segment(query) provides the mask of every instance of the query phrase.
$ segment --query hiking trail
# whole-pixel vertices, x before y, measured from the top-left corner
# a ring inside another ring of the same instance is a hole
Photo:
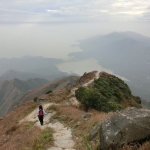
[[[50,122],[50,118],[57,112],[53,111],[52,111],[48,113],[44,117],[44,122],[43,126],[41,126],[36,113],[37,113],[38,108],[35,109],[35,110],[30,113],[30,114],[20,121],[20,123],[24,121],[29,121],[36,122],[35,125],[42,129],[51,128],[54,130],[53,136],[54,140],[54,146],[47,149],[48,150],[76,150],[72,147],[74,147],[75,143],[72,139],[72,132],[70,128],[69,127],[65,127],[62,123],[61,124],[58,120],[53,123],[54,122]],[[71,97],[69,100],[71,101],[73,105],[78,105],[79,103],[75,96],[75,90],[77,90],[77,88],[73,88],[71,91],[70,95]],[[44,103],[46,104],[41,104],[43,105],[43,109],[46,111],[48,107],[54,104],[55,103]],[[92,79],[86,83],[81,86],[83,86],[85,87],[92,83],[94,80],[94,78]],[[95,75],[96,80],[99,76],[99,74],[97,71],[95,74]]]
[[[69,100],[71,104],[72,105],[77,106],[78,108],[79,104],[79,103],[77,99],[76,100],[75,91],[79,88],[73,88],[70,92],[69,97],[68,95],[69,99]],[[87,82],[87,83],[81,85],[84,87],[86,87],[93,82],[94,82],[94,79],[98,79],[99,77],[100,76],[98,70],[95,74],[95,77]]]
[[[48,114],[44,116],[44,122],[43,126],[41,126],[36,113],[38,109],[37,107],[35,110],[31,112],[28,116],[21,120],[20,123],[24,121],[30,121],[34,122],[35,120],[35,126],[37,126],[43,130],[49,127],[53,129],[54,131],[53,135],[54,141],[54,146],[47,149],[48,150],[76,150],[72,147],[74,147],[75,143],[72,139],[72,132],[70,128],[68,127],[64,127],[64,125],[58,121],[55,121],[55,123],[51,123],[50,120],[50,119],[55,113],[54,111],[49,113],[46,113]],[[46,109],[50,106],[54,104],[52,103],[45,103],[47,104],[43,104],[43,108],[46,112]]]

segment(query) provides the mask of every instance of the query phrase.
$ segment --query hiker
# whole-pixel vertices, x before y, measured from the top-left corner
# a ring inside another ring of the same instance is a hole
[[[39,120],[41,125],[43,125],[43,121],[44,115],[48,114],[44,111],[44,110],[41,104],[39,107],[39,110],[37,112]]]

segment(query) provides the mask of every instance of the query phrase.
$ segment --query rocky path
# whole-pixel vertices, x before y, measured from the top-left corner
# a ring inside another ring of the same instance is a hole
[[[72,139],[72,133],[71,129],[70,129],[66,127],[64,127],[64,125],[59,122],[57,122],[53,124],[51,123],[47,126],[50,127],[53,129],[54,129],[55,133],[53,134],[55,147],[52,147],[47,150],[76,150],[74,149],[73,148],[74,144],[75,144],[73,140]]]
[[[22,120],[19,122],[26,121],[37,121],[35,124],[37,126],[41,128],[41,129],[45,129],[49,127],[53,129],[54,131],[53,135],[54,141],[54,146],[47,149],[48,150],[76,150],[72,147],[74,147],[75,143],[72,139],[72,132],[70,128],[68,127],[64,127],[64,125],[58,121],[57,121],[54,123],[50,123],[50,119],[55,113],[56,112],[47,113],[49,114],[45,115],[44,120],[44,124],[45,125],[41,126],[39,121],[38,120],[37,115],[36,113],[38,108],[37,109],[33,111],[26,117]],[[48,104],[43,104],[43,107],[45,111],[51,104],[52,106],[52,103],[51,103],[46,103]]]

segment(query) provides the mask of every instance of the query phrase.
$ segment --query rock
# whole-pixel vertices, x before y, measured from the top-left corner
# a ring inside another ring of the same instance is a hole
[[[136,96],[135,99],[135,101],[139,104],[141,104],[141,100],[142,101],[140,97]]]
[[[98,124],[94,126],[92,130],[90,131],[89,138],[91,140],[93,140],[96,135],[98,134],[100,129],[101,123],[98,123]]]
[[[69,139],[60,139],[62,140],[58,140],[54,141],[54,144],[59,147],[60,145],[62,149],[63,148],[64,149],[73,147],[75,144],[73,140]]]
[[[150,136],[150,110],[143,108],[138,109],[136,108],[130,107],[116,113],[110,118],[102,122],[100,130],[100,144],[101,150],[108,150],[113,147],[115,147],[128,143],[145,139]]]
[[[4,143],[5,143],[9,140],[10,136],[8,135],[4,135],[3,142]]]

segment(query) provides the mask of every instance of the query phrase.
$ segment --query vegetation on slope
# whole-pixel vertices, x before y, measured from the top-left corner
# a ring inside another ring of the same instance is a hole
[[[124,81],[113,75],[108,74],[104,72],[103,71],[98,79],[95,79],[94,84],[88,87],[79,87],[77,91],[76,89],[76,97],[81,103],[84,107],[86,111],[91,108],[102,111],[107,112],[119,110],[125,107],[131,106],[140,107],[137,102],[137,97],[133,96],[131,93],[131,91],[128,86]]]

